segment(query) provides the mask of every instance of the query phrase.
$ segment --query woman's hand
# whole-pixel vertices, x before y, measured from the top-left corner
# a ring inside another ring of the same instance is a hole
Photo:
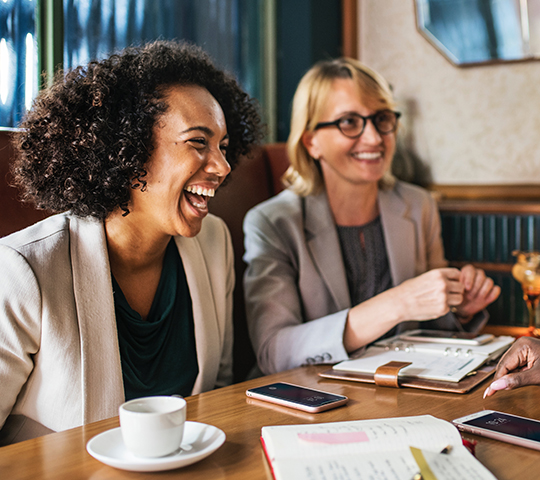
[[[412,320],[417,320],[421,321],[434,319],[446,314],[452,306],[460,305],[463,301],[464,286],[461,280],[461,274],[459,270],[455,268],[442,268],[432,270],[404,282],[394,289],[398,293],[402,308],[402,317],[399,321]]]
[[[464,287],[463,300],[454,310],[454,311],[460,319],[461,323],[466,323],[471,320],[474,315],[485,308],[490,304],[497,299],[500,294],[501,290],[499,286],[495,285],[492,279],[486,276],[482,269],[478,269],[471,265],[467,265],[461,269],[460,280]]]
[[[457,268],[439,268],[427,272],[406,281],[395,287],[385,291],[351,308],[348,316],[344,334],[344,346],[348,352],[352,352],[365,345],[375,340],[401,322],[410,320],[421,321],[433,320],[442,316],[449,312],[450,308],[460,306],[464,303],[465,285],[462,279],[465,275]],[[475,302],[470,300],[467,304],[482,305],[479,310],[483,308],[483,303],[477,299],[483,298],[487,303],[482,288],[475,289],[476,281],[471,280],[466,268],[465,280],[470,282],[469,290],[474,290],[467,293]],[[498,297],[499,291],[498,287],[494,298]],[[372,322],[375,317],[378,322]]]
[[[344,346],[348,352],[352,352],[363,346],[372,342],[401,322],[409,320],[429,320],[440,317],[448,312],[451,306],[462,304],[464,287],[460,280],[460,270],[453,268],[442,268],[429,271],[417,277],[410,279],[363,302],[350,309],[348,316],[344,334]]]
[[[529,337],[520,337],[514,344],[505,354],[498,364],[494,380],[484,393],[484,398],[493,395],[499,390],[509,390],[527,385],[540,384],[540,340]]]

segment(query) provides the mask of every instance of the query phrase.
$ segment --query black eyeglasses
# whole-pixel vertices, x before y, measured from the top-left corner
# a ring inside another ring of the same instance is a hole
[[[378,133],[382,135],[388,134],[394,132],[397,127],[397,122],[402,113],[389,110],[381,110],[369,116],[364,116],[354,113],[347,114],[332,122],[320,122],[315,126],[315,130],[332,126],[336,126],[340,130],[342,134],[350,138],[357,138],[361,136],[364,131],[367,121],[371,120]]]

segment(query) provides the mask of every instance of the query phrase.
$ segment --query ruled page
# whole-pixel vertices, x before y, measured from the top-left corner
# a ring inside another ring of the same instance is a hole
[[[359,453],[371,453],[379,451],[400,450],[408,450],[409,446],[430,450],[438,452],[448,445],[458,448],[461,444],[461,437],[459,431],[450,423],[428,415],[417,416],[318,424],[273,426],[263,427],[261,434],[265,443],[268,455],[272,458],[310,458],[326,455],[331,456],[335,454],[355,455]]]
[[[438,480],[455,480],[465,478],[480,480],[494,480],[492,474],[476,460],[463,445],[458,430],[448,422],[427,415],[420,416],[318,424],[274,426],[263,427],[262,434],[268,458],[271,463],[276,480],[327,480],[331,479],[348,480],[393,480],[410,479],[420,468],[410,447],[423,454],[422,458],[434,471]],[[450,454],[442,456],[439,452],[449,445],[453,446]]]
[[[425,451],[421,451],[420,456],[421,460],[419,462],[418,454],[419,450],[415,451],[411,448],[414,457],[420,471],[424,473],[424,468],[427,466],[437,480],[497,480],[495,476],[474,457],[471,455],[464,455],[458,456],[450,454],[450,455]],[[423,477],[428,479],[428,474]]]
[[[287,459],[277,462],[273,468],[276,480],[409,480],[420,471],[419,467],[410,451],[390,451],[383,454],[363,454],[355,456],[341,456],[305,459]],[[426,458],[426,463],[437,480],[497,480],[494,476],[476,459],[472,455],[462,456],[427,453]],[[426,474],[425,478],[429,478]]]

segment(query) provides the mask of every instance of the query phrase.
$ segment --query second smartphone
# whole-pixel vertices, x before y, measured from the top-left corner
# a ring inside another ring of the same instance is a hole
[[[279,382],[260,387],[246,390],[246,395],[253,398],[301,410],[312,413],[317,413],[346,404],[348,400],[348,397],[286,383]]]
[[[528,418],[490,410],[486,410],[453,420],[453,424],[460,430],[529,448],[540,450],[540,421]]]

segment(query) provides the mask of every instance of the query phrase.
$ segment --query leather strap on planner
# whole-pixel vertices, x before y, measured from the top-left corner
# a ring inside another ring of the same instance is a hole
[[[391,361],[386,364],[379,366],[376,371],[374,375],[375,384],[379,386],[392,387],[399,388],[398,375],[399,371],[403,368],[407,366],[412,364],[412,362],[407,362]]]

